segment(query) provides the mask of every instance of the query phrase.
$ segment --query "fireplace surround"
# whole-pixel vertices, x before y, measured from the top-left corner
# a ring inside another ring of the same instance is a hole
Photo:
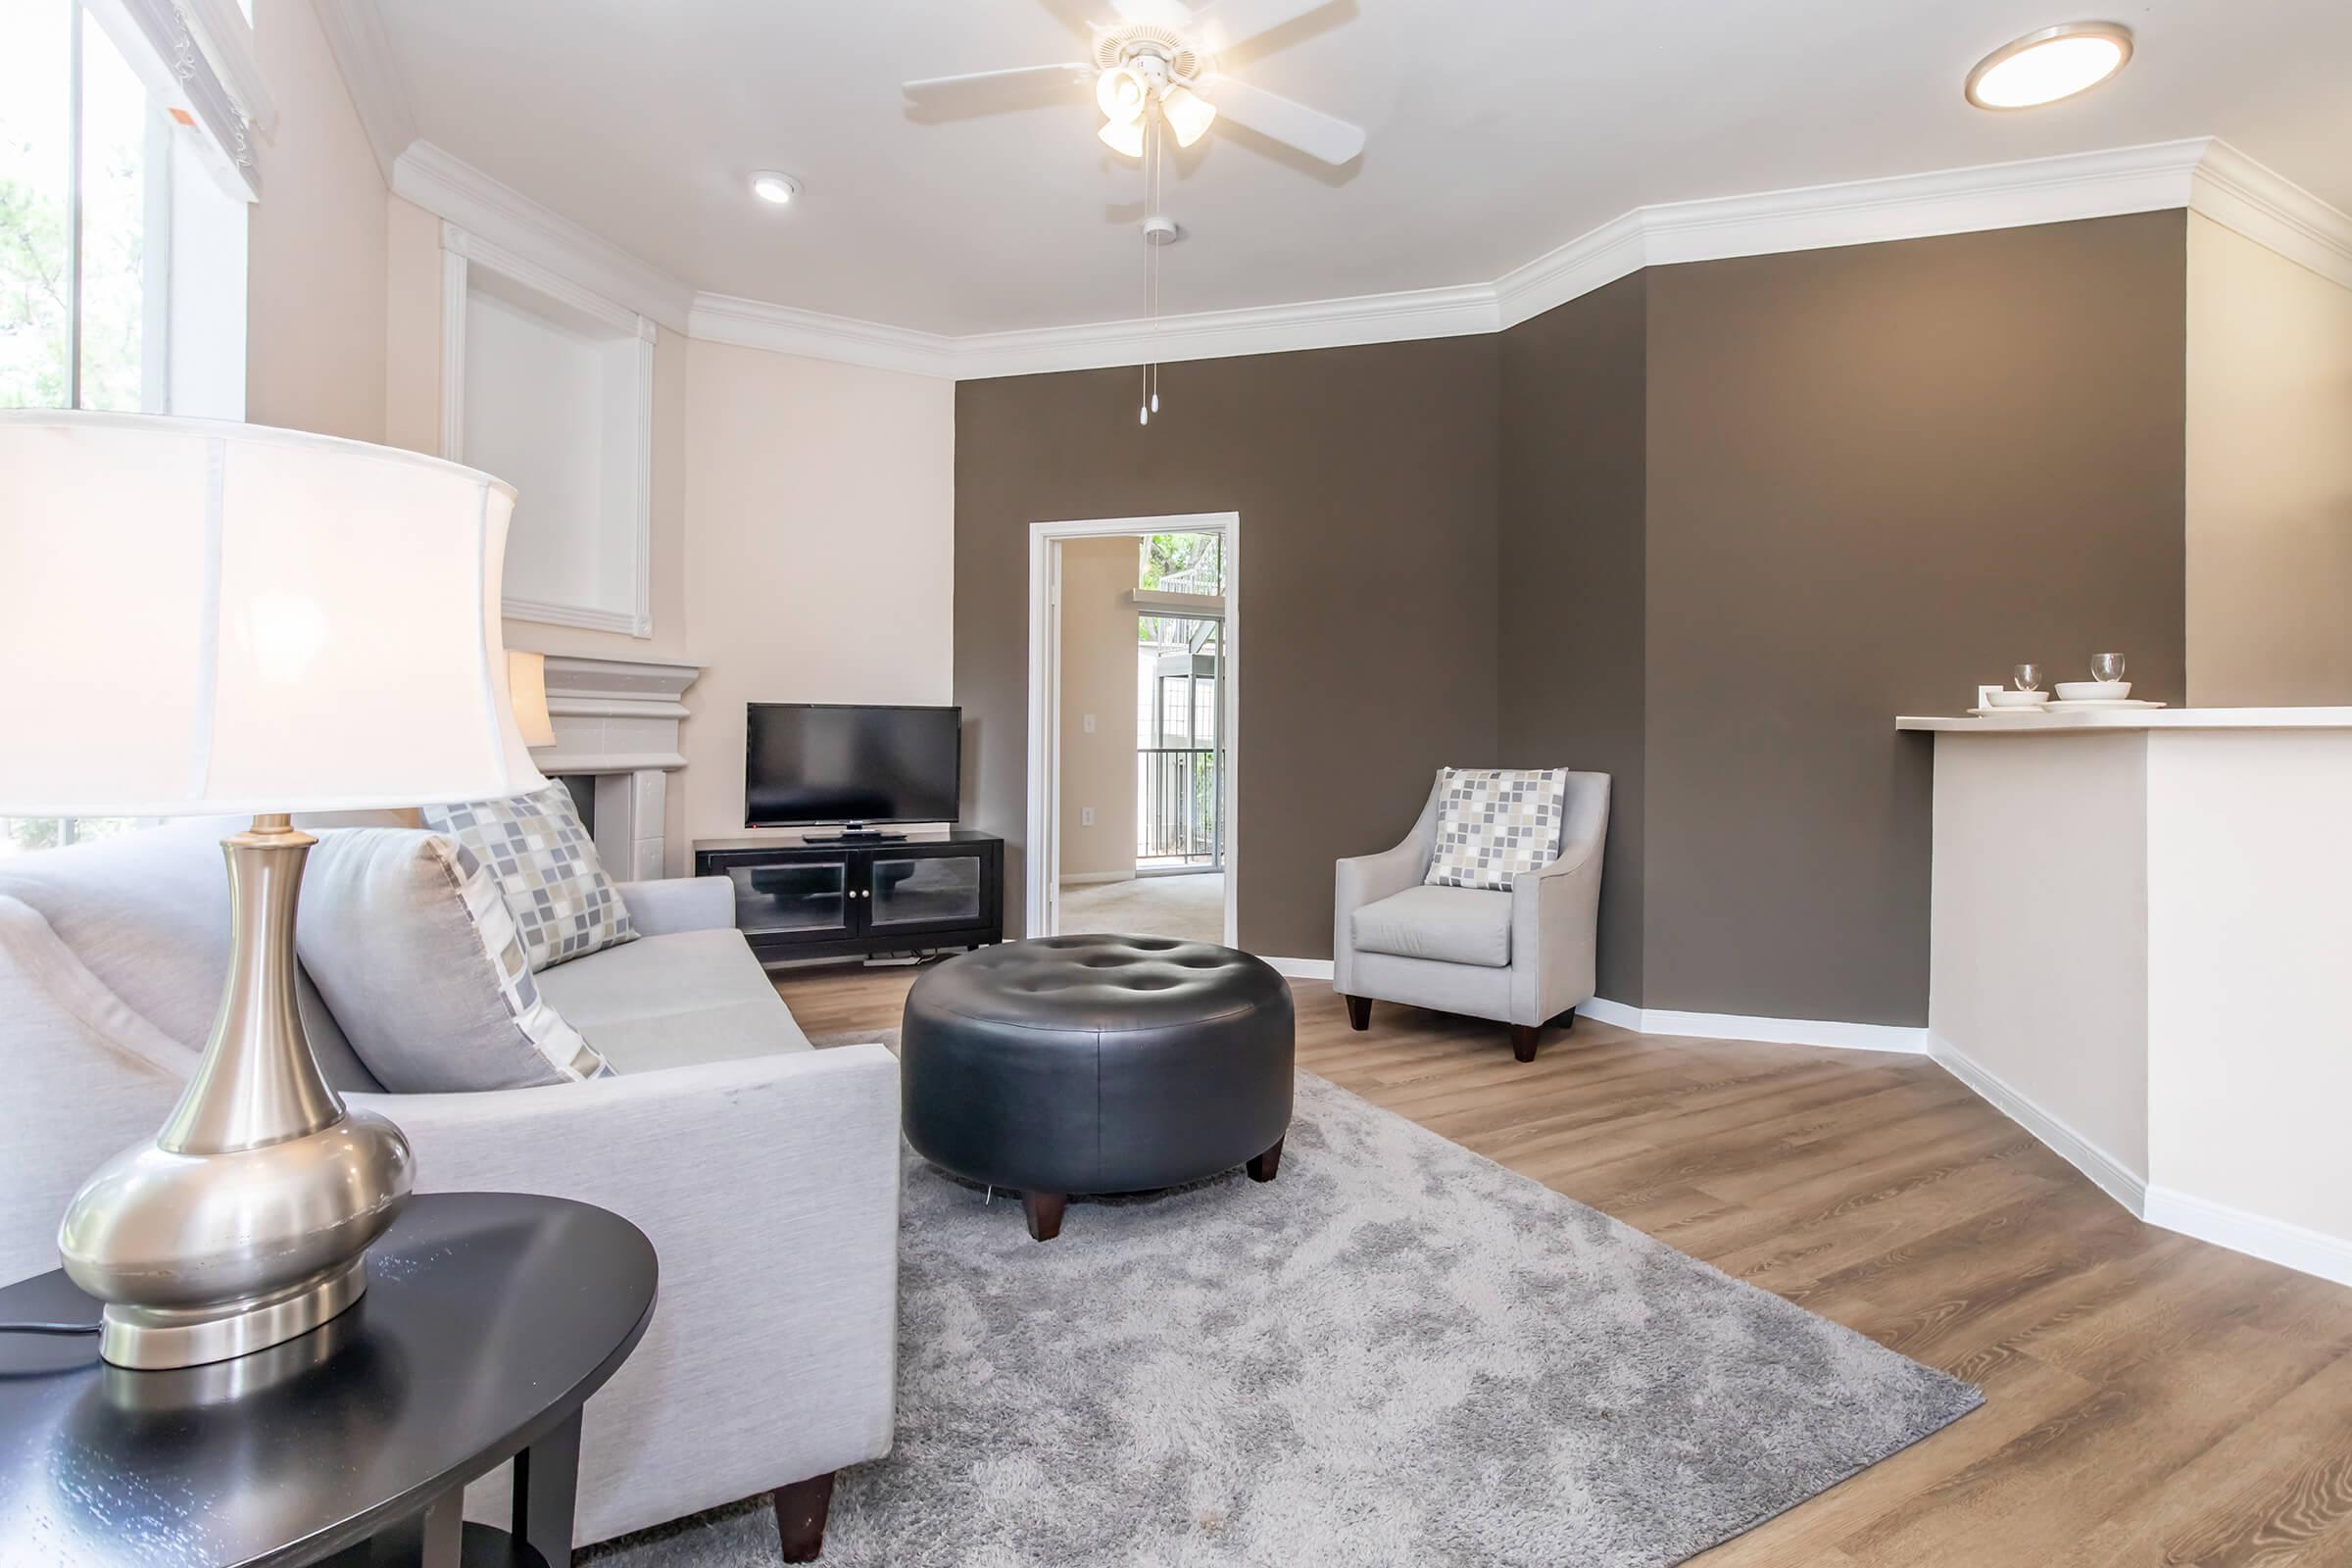
[[[680,745],[680,723],[690,712],[683,696],[701,675],[701,666],[682,662],[551,655],[546,658],[546,691],[556,744],[531,752],[541,772],[568,783],[583,779],[593,808],[584,810],[600,858],[612,876],[626,881],[663,877],[672,848],[666,830],[669,776],[687,765]],[[682,871],[685,846],[675,847]]]

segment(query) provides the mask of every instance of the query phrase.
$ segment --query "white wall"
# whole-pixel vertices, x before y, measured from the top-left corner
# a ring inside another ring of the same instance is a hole
[[[2195,706],[2275,706],[2352,703],[2352,292],[2192,212],[2187,218],[2186,640],[2188,699]]]
[[[378,442],[385,433],[387,225],[386,187],[309,0],[255,0],[253,17],[258,63],[280,111],[280,122],[256,155],[264,192],[248,218],[246,419]]]
[[[2135,1181],[2145,1182],[2148,1165],[2146,738],[2135,732],[2111,735],[1937,736],[1936,740],[1931,929],[1930,1031],[1966,1061],[2063,1125]]]
[[[1061,615],[1060,873],[1064,880],[1132,876],[1135,866],[1137,790],[1138,678],[1137,611],[1130,596],[1140,576],[1140,541],[1133,536],[1069,540],[1061,543]],[[1083,720],[1092,713],[1096,731],[1087,734]],[[1092,827],[1083,820],[1087,807],[1096,812]]]
[[[684,423],[686,614],[693,631],[692,656],[708,667],[686,699],[694,714],[684,728],[686,834],[690,840],[743,836],[744,713],[748,701],[943,704],[952,701],[954,386],[944,381],[694,340],[688,343]]]
[[[2254,1216],[2282,1256],[2296,1244],[2277,1227],[2300,1228],[2326,1239],[2340,1279],[2352,1263],[2352,1012],[2345,998],[2352,957],[2352,732],[2305,731],[2151,735],[2149,771],[2150,926],[2150,1125],[2151,1219],[2210,1235],[2213,1208],[2229,1226]],[[2209,1210],[2203,1232],[2195,1215],[2167,1216],[2184,1199]]]

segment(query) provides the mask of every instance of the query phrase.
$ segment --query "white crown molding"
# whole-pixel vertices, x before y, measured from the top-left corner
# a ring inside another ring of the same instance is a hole
[[[1131,366],[1152,361],[1186,361],[1494,332],[1499,328],[1493,286],[1481,284],[1169,317],[1156,321],[1132,319],[1059,327],[967,335],[953,338],[956,378],[970,379]]]
[[[2192,210],[2348,289],[2352,289],[2352,218],[2217,138],[2194,172],[2190,204]]]
[[[2145,146],[1640,208],[1616,218],[1492,282],[1179,316],[956,336],[846,318],[739,297],[700,292],[419,139],[395,160],[393,191],[546,270],[696,338],[905,373],[963,380],[1498,332],[1646,268],[2189,208],[2347,287],[2352,287],[2352,219],[2216,138],[2193,138]]]
[[[418,136],[405,85],[374,0],[314,0],[314,7],[387,187],[392,185],[397,160]]]
[[[695,296],[690,285],[535,202],[425,140],[411,143],[396,159],[390,188],[396,194],[514,256],[672,329],[685,332]]]
[[[686,331],[696,339],[942,378],[956,376],[956,339],[940,334],[831,316],[733,296],[700,293],[693,298]]]

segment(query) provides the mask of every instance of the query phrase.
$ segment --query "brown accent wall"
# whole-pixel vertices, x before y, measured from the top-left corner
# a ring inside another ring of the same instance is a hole
[[[1644,640],[1645,609],[1645,373],[1646,273],[1637,273],[1519,325],[1501,336],[1500,607],[1499,766],[1569,766],[1611,774],[1611,813],[1601,895],[1598,984],[1602,996],[1637,1007],[1643,1003]]]
[[[1927,737],[1893,732],[1897,712],[1954,711],[2024,658],[2075,678],[2096,650],[2126,651],[2137,695],[2180,703],[2184,691],[2184,214],[2176,212],[1653,269],[1647,298],[1645,1004],[1652,1007],[1913,1025],[1926,1021],[1932,754]]]
[[[1256,953],[1310,957],[1330,955],[1332,861],[1393,845],[1409,828],[1439,765],[1474,763],[1496,749],[1498,339],[1472,337],[1169,365],[1162,369],[1162,415],[1147,429],[1136,424],[1137,372],[1123,369],[962,382],[956,391],[955,681],[966,717],[964,820],[1007,838],[1007,929],[1021,930],[1026,830],[1027,533],[1033,521],[1234,511],[1241,514],[1239,682],[1239,938]]]

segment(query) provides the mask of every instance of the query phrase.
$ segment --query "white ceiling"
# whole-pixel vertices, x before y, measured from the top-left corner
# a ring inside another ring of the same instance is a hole
[[[1217,63],[1224,71],[1369,127],[1368,151],[1337,172],[1223,125],[1169,165],[1165,204],[1190,236],[1163,256],[1161,309],[1180,314],[1488,281],[1636,207],[2216,134],[2340,209],[2352,210],[2352,4],[2344,0],[2156,0],[2090,9],[2135,28],[2139,52],[2122,76],[2077,101],[2007,116],[1970,109],[1959,90],[1970,64],[2013,35],[2075,17],[2075,0],[1341,0]],[[1140,168],[1103,150],[1088,96],[924,123],[903,103],[901,80],[1084,57],[1084,0],[381,0],[377,12],[418,136],[700,289],[934,332],[960,334],[1127,318],[1143,314]],[[804,199],[777,211],[748,195],[749,172],[772,167],[804,179]]]

